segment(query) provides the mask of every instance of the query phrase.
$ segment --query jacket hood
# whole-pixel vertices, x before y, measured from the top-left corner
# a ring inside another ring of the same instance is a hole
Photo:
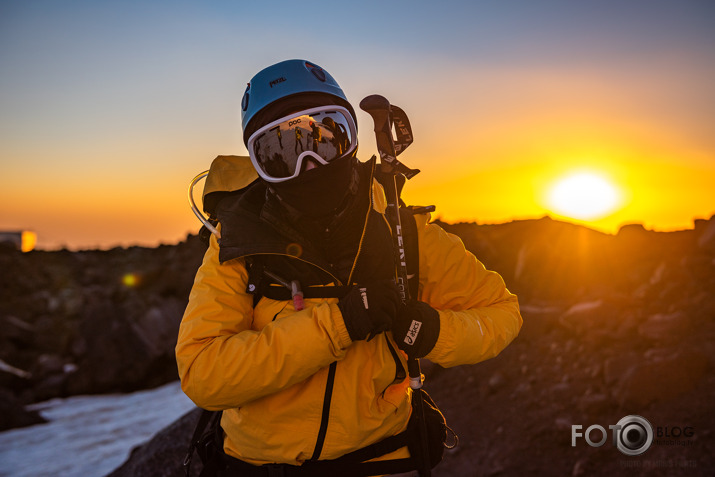
[[[215,209],[217,204],[222,198],[231,193],[239,193],[246,190],[250,186],[259,179],[258,175],[253,166],[249,156],[218,155],[212,162],[205,182],[202,196],[203,206],[203,210],[211,216],[215,216]]]

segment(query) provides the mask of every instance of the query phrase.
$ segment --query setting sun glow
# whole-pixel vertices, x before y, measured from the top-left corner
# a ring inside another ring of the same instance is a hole
[[[186,201],[186,185],[218,155],[249,155],[241,133],[240,106],[245,84],[262,68],[292,57],[317,62],[333,76],[354,108],[360,132],[358,160],[364,163],[378,152],[372,117],[357,106],[361,99],[377,92],[401,108],[409,119],[415,141],[399,158],[407,167],[423,171],[405,184],[401,197],[407,205],[437,207],[432,219],[448,223],[496,224],[547,217],[614,235],[625,225],[637,223],[658,233],[689,229],[715,215],[715,137],[712,126],[715,101],[715,1],[597,2],[464,1],[451,8],[434,8],[433,2],[410,2],[409,20],[337,48],[307,49],[282,22],[310,23],[315,19],[312,9],[291,9],[284,19],[273,2],[67,2],[0,2],[0,233],[27,230],[37,234],[23,248],[83,250],[180,243],[202,227]],[[331,2],[331,11],[349,31],[376,23],[373,13],[359,2]],[[381,2],[381,18],[404,17],[401,2]],[[400,37],[399,62],[393,61],[393,51],[374,47],[391,41]],[[236,45],[251,43],[251,54],[237,58]],[[430,36],[414,25],[430,23]]]
[[[558,180],[549,191],[548,198],[549,207],[555,212],[566,217],[583,220],[593,220],[601,218],[614,212],[619,206],[621,202],[621,195],[617,187],[601,175],[589,172],[580,172],[568,175]]]

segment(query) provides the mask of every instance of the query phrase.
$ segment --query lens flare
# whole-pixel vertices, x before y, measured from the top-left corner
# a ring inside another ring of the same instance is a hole
[[[299,257],[303,254],[302,253],[303,250],[301,245],[296,243],[290,243],[286,248],[286,254],[295,257]]]
[[[136,287],[139,283],[139,277],[137,274],[133,273],[127,273],[122,276],[122,284],[127,287],[131,288]]]

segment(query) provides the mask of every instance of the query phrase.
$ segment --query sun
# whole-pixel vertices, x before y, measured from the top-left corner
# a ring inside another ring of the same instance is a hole
[[[548,204],[553,211],[567,217],[582,220],[594,220],[607,216],[616,210],[621,202],[621,194],[618,188],[601,174],[590,172],[576,172],[559,179],[551,188],[548,195]]]

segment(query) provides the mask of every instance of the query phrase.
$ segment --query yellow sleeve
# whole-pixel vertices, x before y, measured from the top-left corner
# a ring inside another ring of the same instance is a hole
[[[420,256],[420,299],[439,311],[440,318],[440,333],[434,348],[426,358],[445,367],[476,363],[496,356],[517,336],[523,322],[516,296],[508,291],[501,276],[495,272],[486,270],[483,264],[470,252],[466,250],[460,238],[445,231],[436,224],[427,224],[428,216],[417,216]]]
[[[337,305],[323,301],[299,311],[293,310],[291,303],[263,299],[259,306],[274,306],[277,318],[258,330],[253,327],[253,296],[245,291],[248,277],[244,261],[239,258],[220,265],[218,259],[218,245],[212,236],[211,242],[196,276],[180,327],[176,350],[177,363],[183,391],[201,408],[216,410],[238,407],[247,402],[282,390],[306,379],[321,369],[342,358],[351,342]]]

